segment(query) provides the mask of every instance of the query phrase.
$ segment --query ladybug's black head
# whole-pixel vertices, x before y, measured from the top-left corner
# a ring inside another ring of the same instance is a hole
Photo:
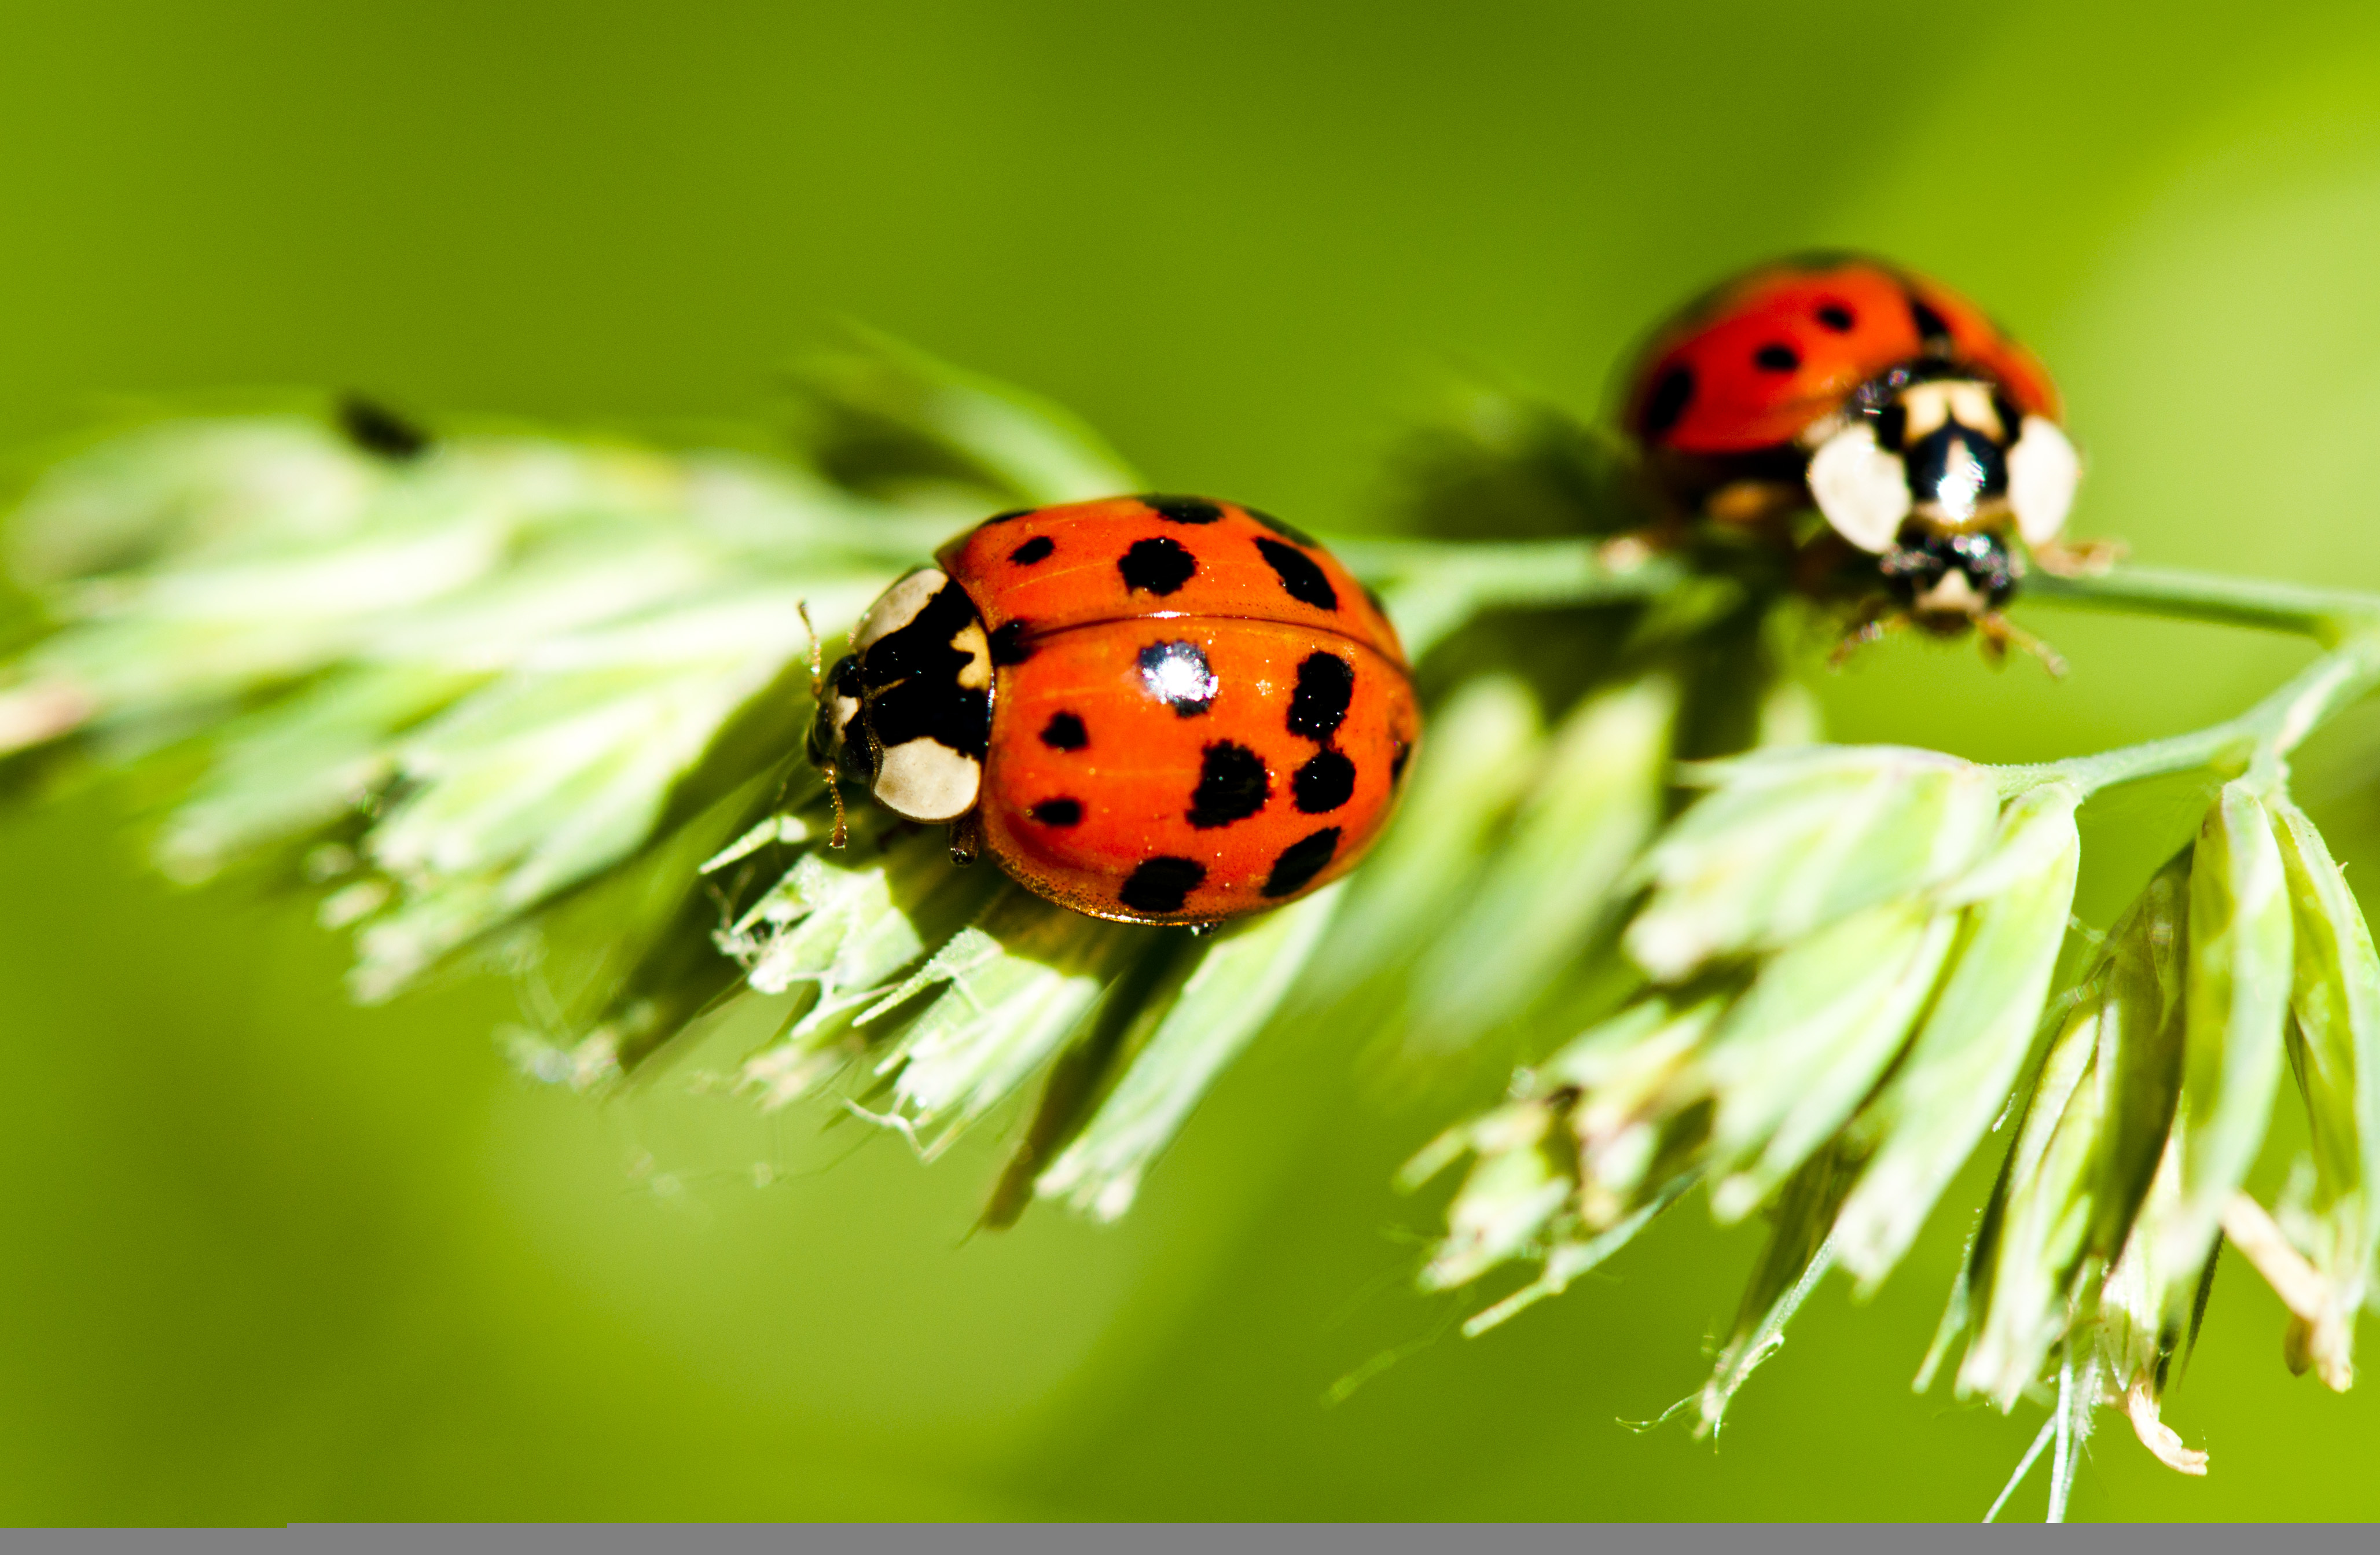
[[[1963,626],[2002,605],[2015,591],[2022,567],[2000,534],[1990,531],[1947,531],[1912,525],[1879,561],[1879,568],[1894,594],[1921,625],[1950,628]]]
[[[868,785],[875,775],[875,757],[862,724],[865,715],[860,658],[847,653],[833,665],[820,688],[817,710],[807,742],[811,764],[832,776]]]

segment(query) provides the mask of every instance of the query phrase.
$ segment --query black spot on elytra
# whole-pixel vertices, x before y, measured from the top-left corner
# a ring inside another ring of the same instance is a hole
[[[336,417],[341,431],[352,443],[364,451],[393,460],[412,459],[426,451],[432,441],[429,433],[412,421],[382,405],[358,395],[343,395],[336,406]]]
[[[1036,650],[1026,639],[1029,630],[1028,624],[1021,619],[1008,622],[991,633],[989,638],[990,655],[994,665],[1013,665],[1025,662],[1031,658]]]
[[[1670,367],[1658,381],[1647,396],[1642,415],[1642,433],[1648,438],[1658,438],[1676,425],[1692,401],[1695,389],[1694,376],[1690,367],[1681,364]]]
[[[1286,592],[1294,600],[1322,610],[1336,611],[1338,604],[1336,592],[1321,567],[1305,552],[1279,541],[1260,537],[1256,541],[1257,549],[1279,577]]]
[[[1945,346],[1950,343],[1951,330],[1941,315],[1912,294],[1909,298],[1912,322],[1923,341],[1930,347]]]
[[[865,707],[865,719],[880,747],[888,748],[919,738],[933,739],[951,749],[981,760],[988,750],[990,699],[987,689],[961,686],[958,676],[971,662],[971,655],[953,646],[953,639],[979,620],[971,602],[956,583],[945,583],[906,624],[873,642],[859,655],[854,682]]]
[[[1402,736],[1394,738],[1394,750],[1390,764],[1391,785],[1401,781],[1403,772],[1406,769],[1412,754],[1412,745]]]
[[[1128,591],[1142,591],[1162,597],[1177,591],[1197,570],[1197,561],[1191,552],[1171,538],[1160,536],[1136,541],[1119,561],[1118,567]]]
[[[1180,911],[1189,893],[1203,883],[1208,873],[1204,866],[1191,859],[1168,855],[1148,858],[1136,867],[1119,891],[1118,900],[1123,905],[1139,912],[1156,914]]]
[[[1754,354],[1755,366],[1765,371],[1784,373],[1796,371],[1801,364],[1801,356],[1792,346],[1782,344],[1770,344],[1762,346]]]
[[[1039,536],[1027,541],[1014,549],[1010,554],[1011,563],[1030,566],[1047,558],[1054,550],[1054,542],[1049,536]]]
[[[1061,711],[1051,715],[1039,735],[1042,744],[1052,748],[1071,751],[1083,748],[1087,743],[1087,730],[1079,717],[1072,712]]]
[[[1243,510],[1255,523],[1297,544],[1310,547],[1318,544],[1312,536],[1298,528],[1260,510],[1244,506]]]
[[[1320,829],[1284,849],[1275,860],[1261,893],[1267,899],[1291,895],[1306,886],[1330,861],[1342,836],[1339,827]]]
[[[1137,659],[1145,687],[1151,696],[1170,706],[1179,717],[1202,715],[1210,709],[1220,684],[1201,650],[1192,642],[1176,640],[1148,645],[1141,650]]]
[[[1223,516],[1221,506],[1209,500],[1188,496],[1148,494],[1137,499],[1166,521],[1180,524],[1200,526],[1215,523]]]
[[[1257,752],[1236,743],[1226,741],[1208,745],[1203,750],[1200,779],[1192,795],[1187,819],[1192,828],[1207,830],[1228,826],[1256,814],[1269,799],[1269,779],[1264,761]]]
[[[1027,516],[1040,510],[1037,509],[1017,509],[1004,511],[994,515],[982,521],[978,528],[1005,523]]]
[[[1356,773],[1353,761],[1335,750],[1323,750],[1298,768],[1291,783],[1296,808],[1304,814],[1324,814],[1340,808],[1352,797]]]
[[[1082,807],[1078,801],[1070,797],[1061,797],[1043,801],[1032,807],[1029,813],[1036,821],[1053,827],[1074,827],[1082,820]]]
[[[1815,311],[1815,317],[1823,327],[1836,334],[1849,333],[1855,325],[1855,317],[1852,310],[1840,303],[1830,302],[1820,305]]]
[[[1290,733],[1318,743],[1329,743],[1342,722],[1352,702],[1354,673],[1345,661],[1329,651],[1316,651],[1301,661],[1286,722]]]

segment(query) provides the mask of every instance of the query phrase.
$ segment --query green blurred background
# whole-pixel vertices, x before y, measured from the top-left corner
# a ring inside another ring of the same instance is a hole
[[[407,407],[650,426],[765,416],[781,366],[857,319],[1078,407],[1162,486],[1241,496],[1318,528],[1366,523],[1393,438],[1465,379],[1534,389],[1592,411],[1634,333],[1684,292],[1772,250],[1838,242],[1889,251],[1982,298],[2054,365],[2094,468],[2077,527],[2130,538],[2142,559],[2380,587],[2380,12],[2362,6],[1907,7],[1520,5],[312,6],[11,5],[0,73],[0,437],[21,444],[117,403],[243,384],[355,384]],[[973,1517],[1974,1517],[2036,1427],[1909,1392],[1965,1227],[1953,1212],[1870,1307],[1828,1286],[1741,1401],[1719,1451],[1642,1421],[1692,1390],[1755,1245],[1688,1206],[1589,1284],[1475,1342],[1408,1286],[1435,1206],[1388,1193],[1394,1163],[1477,1096],[1362,1084],[1343,1033],[1278,1034],[1231,1072],[1123,1226],[1101,1232],[1038,1209],[1014,1233],[967,1237],[995,1141],[933,1165],[802,1112],[769,1122],[679,1077],[604,1106],[528,1087],[488,1039],[515,996],[489,980],[360,1013],[341,999],[342,948],[294,904],[166,890],[143,872],[126,792],[0,819],[0,1002],[11,1060],[0,1088],[0,1521]],[[1823,685],[1835,732],[2026,759],[2186,727],[2236,709],[2304,654],[2252,636],[2033,612],[2076,664],[2070,682],[1901,643]],[[2208,1481],[2169,1476],[2108,1422],[2076,1493],[2082,1517],[2373,1517],[2380,1396],[2331,1397],[2279,1366],[2279,1306],[2233,1265],[2169,1419],[2215,1455]],[[2151,798],[2109,805],[2084,907],[2104,921],[2181,813]],[[2311,799],[2345,857],[2380,859],[2353,734],[2310,759]],[[1396,1346],[1411,1353],[1334,1407],[1331,1381]]]

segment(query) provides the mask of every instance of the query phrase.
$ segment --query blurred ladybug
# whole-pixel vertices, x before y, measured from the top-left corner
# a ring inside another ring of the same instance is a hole
[[[831,777],[862,785],[881,806],[910,821],[952,823],[953,853],[963,863],[980,848],[1028,890],[1087,915],[1121,921],[1203,925],[1293,901],[1354,866],[1390,816],[1419,731],[1416,703],[1397,635],[1374,601],[1311,537],[1253,509],[1193,497],[1145,495],[1002,514],[942,547],[933,565],[901,577],[859,620],[846,655],[823,675],[809,754]]]
[[[1968,301],[1933,282],[1871,258],[1821,257],[1762,265],[1719,286],[1659,330],[1631,377],[1624,419],[1657,488],[1685,515],[1729,526],[1780,531],[1792,515],[1815,507],[1835,537],[1866,559],[1853,574],[1883,584],[1888,601],[1875,604],[1847,647],[1905,623],[1947,635],[1974,626],[1996,653],[2012,642],[2057,660],[2000,615],[2025,571],[2012,535],[2048,570],[2068,573],[2105,563],[2107,550],[2060,543],[2082,466],[2062,428],[2058,393],[2043,366]]]

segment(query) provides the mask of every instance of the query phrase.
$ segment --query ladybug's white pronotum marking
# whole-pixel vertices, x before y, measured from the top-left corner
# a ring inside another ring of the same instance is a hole
[[[967,662],[959,671],[955,679],[961,686],[970,690],[988,690],[992,682],[992,666],[988,637],[979,620],[971,620],[950,638],[952,649],[967,656]]]
[[[934,596],[950,581],[945,574],[935,568],[920,568],[899,579],[868,609],[851,637],[851,651],[861,652],[917,618]]]
[[[2055,539],[2064,527],[2079,481],[2082,463],[2071,443],[2055,423],[2041,416],[2027,416],[2021,424],[2020,436],[2006,456],[2009,500],[2021,536],[2030,545],[2038,547]]]
[[[1807,467],[1807,481],[1819,510],[1836,532],[1864,552],[1880,554],[1891,548],[1912,504],[1904,460],[1878,445],[1873,427],[1860,419],[1821,444]]]
[[[974,807],[980,788],[982,768],[977,760],[933,739],[918,737],[884,749],[870,793],[894,813],[921,823],[953,820]]]
[[[921,735],[881,748],[869,793],[893,813],[920,823],[953,820],[975,807],[981,788],[982,766],[977,759],[929,735]],[[861,653],[916,621],[951,581],[944,572],[931,567],[919,569],[896,581],[867,612],[852,636],[853,650]],[[950,639],[950,647],[967,658],[954,677],[958,686],[972,691],[990,687],[992,671],[987,636],[972,611]],[[847,711],[839,696],[834,713],[844,727],[859,710],[856,703]]]
[[[1983,464],[1961,440],[1955,440],[1943,479],[1921,509],[1914,502],[1904,458],[1880,446],[1870,423],[1860,419],[1826,440],[1809,460],[1807,480],[1815,504],[1835,531],[1864,552],[1880,554],[1889,550],[1911,513],[1954,529],[1973,524],[1985,475]],[[2008,507],[2025,543],[2037,547],[2055,540],[2065,525],[2081,475],[2080,456],[2059,426],[2043,416],[2025,416],[2005,455]],[[1913,442],[1951,422],[1997,441],[2002,425],[1986,392],[1972,383],[1922,384],[1901,396],[1908,415],[1905,437]]]

